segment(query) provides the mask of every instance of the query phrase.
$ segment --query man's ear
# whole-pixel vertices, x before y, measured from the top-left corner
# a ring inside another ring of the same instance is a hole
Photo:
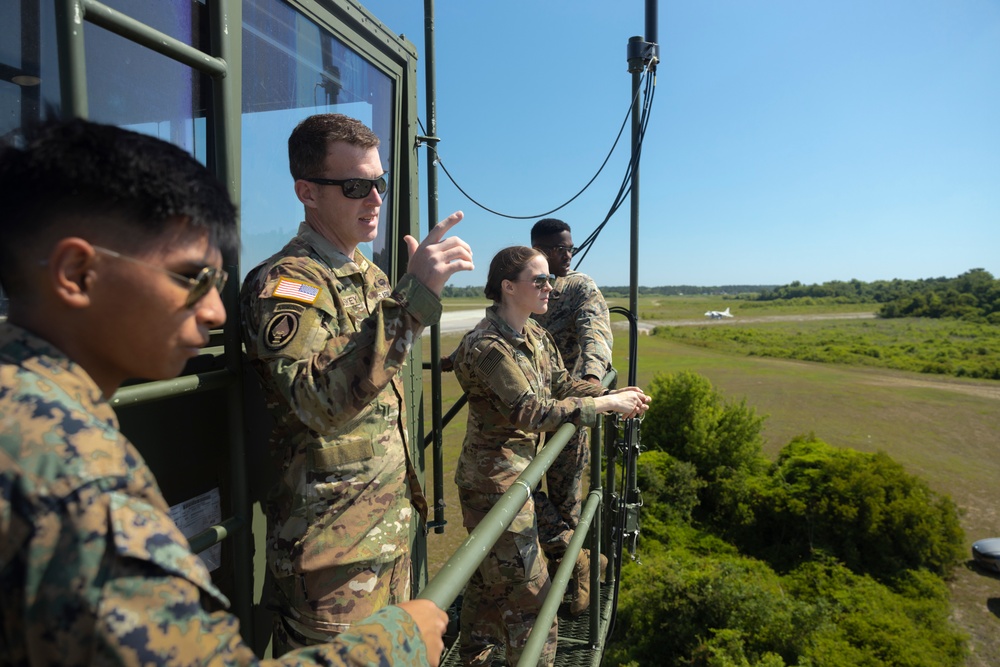
[[[315,199],[316,188],[309,182],[301,179],[297,179],[294,184],[294,190],[297,197],[306,207],[317,208],[318,204]]]
[[[83,239],[75,237],[68,237],[59,240],[52,248],[46,266],[46,276],[57,299],[72,308],[83,308],[90,305],[92,285],[95,277],[94,266],[96,253],[90,243]]]

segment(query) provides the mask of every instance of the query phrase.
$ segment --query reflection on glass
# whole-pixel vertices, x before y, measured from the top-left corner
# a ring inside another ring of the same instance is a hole
[[[287,137],[297,122],[312,113],[338,112],[353,116],[368,124],[380,136],[383,166],[393,174],[388,157],[393,154],[394,81],[337,38],[281,0],[243,0],[242,173],[242,200],[240,204],[243,233],[242,272],[275,252],[293,236],[303,215],[287,167]],[[211,99],[209,78],[165,56],[135,44],[89,22],[84,22],[88,105],[91,119],[149,133],[184,148],[207,163],[207,117]],[[0,1],[0,139],[17,144],[22,127],[62,111],[53,2],[46,0]],[[208,53],[206,3],[197,0],[104,0],[109,7]],[[385,270],[386,226],[393,217],[389,187],[382,208],[378,239],[362,251]]]
[[[391,171],[387,156],[391,155],[392,80],[325,30],[278,0],[246,0],[243,11],[243,45],[242,200],[241,205],[242,241],[241,269],[243,274],[281,248],[296,232],[303,215],[302,205],[295,196],[287,159],[287,138],[297,123],[306,117],[318,113],[341,113],[357,118],[372,128],[381,139],[380,153],[384,167]],[[391,211],[386,199],[380,215],[380,227],[375,247],[363,243],[362,252],[386,270],[387,264],[381,257]]]
[[[206,103],[210,97],[211,83],[209,78],[180,63],[91,24],[84,23],[87,54],[87,75],[90,116],[94,120],[118,125],[149,134],[173,143],[189,151],[202,162],[206,162]],[[208,44],[202,42],[200,26],[204,20],[205,5],[187,0],[174,0],[152,3],[142,0],[115,0],[112,4],[125,14],[204,51],[209,51]]]

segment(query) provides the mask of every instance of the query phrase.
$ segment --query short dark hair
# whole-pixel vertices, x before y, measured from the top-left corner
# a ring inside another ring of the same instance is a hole
[[[203,165],[182,148],[148,135],[79,118],[63,121],[51,121],[26,129],[23,149],[11,146],[0,148],[0,282],[13,294],[23,273],[22,262],[42,260],[39,256],[26,257],[25,251],[35,251],[46,241],[61,233],[85,233],[102,241],[119,240],[118,246],[151,240],[179,222],[208,233],[209,243],[227,254],[238,249],[236,210],[224,185]]]
[[[567,232],[571,231],[569,224],[561,220],[553,218],[544,218],[535,223],[531,230],[531,239],[532,243],[539,239],[566,231]]]
[[[365,149],[376,148],[380,145],[379,137],[369,128],[357,119],[341,114],[316,114],[305,119],[296,126],[288,138],[289,170],[295,180],[322,175],[329,144],[340,141]]]
[[[545,256],[538,249],[525,246],[512,246],[500,250],[493,258],[490,265],[487,282],[484,291],[485,297],[499,304],[502,299],[502,280],[514,280],[527,265],[530,260],[536,256]]]

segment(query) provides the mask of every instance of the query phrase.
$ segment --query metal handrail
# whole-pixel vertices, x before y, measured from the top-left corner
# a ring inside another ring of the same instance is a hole
[[[96,0],[75,0],[82,11],[81,18],[183,64],[214,77],[225,77],[228,72],[228,65],[223,59],[212,56],[169,35],[140,22]]]
[[[429,599],[442,609],[446,609],[453,603],[495,543],[511,523],[556,457],[563,449],[577,428],[568,423],[562,425],[494,506],[473,530],[418,596],[423,599]]]
[[[182,376],[167,380],[146,382],[121,388],[115,392],[110,400],[112,407],[117,408],[174,397],[185,393],[198,392],[224,387],[233,382],[235,378],[230,370],[221,370]]]
[[[188,540],[191,550],[196,554],[206,550],[219,543],[234,533],[245,528],[246,522],[239,517],[234,516],[223,520],[220,524],[216,524],[194,535]]]
[[[551,589],[535,620],[535,628],[549,628],[554,621],[563,598],[563,593],[569,584],[577,558],[588,536],[593,521],[603,501],[603,494],[599,491],[592,491],[583,506],[579,523],[570,541],[565,554],[551,582]],[[529,636],[516,667],[525,667],[536,664],[543,650],[547,635],[542,632],[537,632],[533,629]],[[593,587],[590,602],[590,609],[592,613],[598,608],[600,597],[597,593],[597,587]],[[591,572],[597,574],[599,557],[594,561],[594,551],[591,551]],[[593,636],[590,643],[593,645]]]

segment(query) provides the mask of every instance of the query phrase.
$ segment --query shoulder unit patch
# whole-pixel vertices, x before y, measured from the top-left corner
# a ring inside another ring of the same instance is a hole
[[[285,347],[294,338],[299,326],[299,314],[294,312],[286,312],[276,312],[267,323],[263,333],[263,338],[265,346],[270,350],[275,351]]]

